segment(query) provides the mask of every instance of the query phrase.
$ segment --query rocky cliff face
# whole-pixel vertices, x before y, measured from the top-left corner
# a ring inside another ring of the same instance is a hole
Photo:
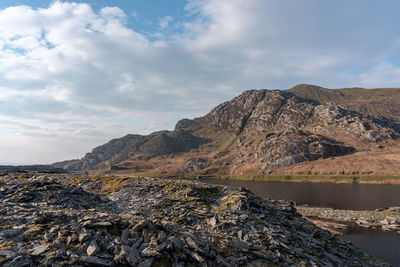
[[[194,172],[222,169],[226,172],[234,173],[250,167],[258,169],[260,173],[265,173],[269,169],[323,158],[340,156],[362,150],[375,149],[397,138],[400,133],[400,125],[393,121],[380,116],[374,116],[349,109],[346,105],[329,102],[322,104],[314,99],[305,99],[287,91],[273,90],[250,90],[243,93],[230,101],[220,104],[209,113],[202,117],[191,120],[187,119],[180,120],[173,131],[156,132],[148,136],[130,135],[112,141],[95,149],[78,162],[65,166],[69,170],[78,170],[105,167],[105,162],[109,165],[120,164],[127,161],[154,158],[166,157],[173,158],[180,157],[179,162],[175,162],[175,170],[179,166],[182,172]],[[198,167],[195,162],[200,162]]]
[[[246,135],[252,132],[261,133],[275,131],[279,131],[292,128],[297,129],[328,129],[343,131],[356,137],[365,138],[377,141],[397,136],[399,129],[399,125],[389,120],[382,117],[380,118],[350,110],[348,110],[343,106],[330,102],[326,104],[320,104],[315,101],[298,97],[291,93],[283,91],[274,90],[270,91],[266,90],[260,90],[258,91],[248,91],[228,102],[226,102],[218,106],[205,116],[194,120],[192,122],[186,119],[182,122],[178,122],[175,129],[185,129],[192,132],[195,132],[204,127],[212,127],[216,132],[223,131],[232,132],[239,136],[242,132]],[[371,139],[371,136],[377,137]]]

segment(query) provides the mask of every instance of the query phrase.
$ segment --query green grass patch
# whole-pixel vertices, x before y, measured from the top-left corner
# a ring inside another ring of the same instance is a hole
[[[220,151],[228,151],[238,139],[240,137],[238,136],[234,136],[230,138],[226,141],[226,142],[222,144],[219,148]]]
[[[44,225],[40,224],[34,224],[27,227],[29,228],[24,232],[24,235],[25,239],[35,238],[38,235],[43,234],[41,233],[45,230]]]
[[[23,174],[18,174],[20,175],[16,176],[16,179],[20,180],[24,180],[29,178],[29,174],[27,173],[21,173]]]
[[[71,186],[78,186],[86,180],[88,179],[91,181],[101,181],[100,186],[93,190],[101,193],[111,193],[123,188],[123,182],[129,179],[132,179],[132,177],[125,177],[103,176],[74,176],[72,184],[71,182]]]

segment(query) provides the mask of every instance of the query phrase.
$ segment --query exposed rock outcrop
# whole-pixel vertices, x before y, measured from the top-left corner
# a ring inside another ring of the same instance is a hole
[[[196,132],[199,128],[210,127],[216,131],[225,131],[250,135],[275,131],[280,131],[284,129],[308,129],[333,130],[341,131],[346,134],[351,134],[357,138],[369,135],[373,132],[380,137],[371,141],[381,140],[394,137],[399,134],[400,126],[393,122],[384,118],[379,118],[359,113],[355,111],[347,110],[342,106],[333,103],[329,103],[321,105],[316,101],[300,98],[289,92],[276,90],[260,90],[258,91],[248,91],[228,102],[226,102],[218,106],[205,116],[200,118],[196,119],[191,124],[186,118],[185,123],[177,122],[177,128],[181,127],[185,124],[187,131]]]

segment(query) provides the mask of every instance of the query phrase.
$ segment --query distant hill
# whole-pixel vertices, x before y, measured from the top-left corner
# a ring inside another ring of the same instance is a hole
[[[400,89],[328,89],[311,85],[298,85],[288,90],[249,90],[234,98],[217,106],[203,117],[179,120],[174,130],[156,132],[146,136],[131,134],[111,141],[101,146],[95,148],[81,159],[56,163],[52,167],[61,167],[69,171],[86,171],[94,173],[115,172],[143,175],[235,175],[297,172],[304,173],[317,166],[320,174],[324,167],[313,163],[329,158],[334,160],[329,162],[334,165],[336,159],[346,159],[358,154],[374,152],[377,156],[387,152],[393,153],[394,148],[399,147],[397,139],[400,135],[399,110],[396,100],[400,100]],[[383,156],[377,157],[373,160],[376,172]],[[338,172],[343,172],[340,167],[354,165],[341,163],[336,168]],[[395,168],[400,161],[391,162]],[[350,167],[346,172],[353,172]],[[330,173],[335,172],[330,168]]]
[[[0,165],[0,174],[5,174],[9,173],[22,172],[20,173],[27,172],[31,172],[50,173],[64,173],[68,172],[64,169],[60,167],[45,165],[28,165],[20,166],[4,165]]]

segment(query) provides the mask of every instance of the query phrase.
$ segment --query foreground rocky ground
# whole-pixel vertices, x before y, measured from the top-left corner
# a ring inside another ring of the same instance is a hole
[[[137,178],[133,179],[58,175],[23,175],[9,174],[0,178],[0,266],[206,266],[380,266],[384,264],[360,251],[341,239],[313,225],[297,213],[292,203],[283,201],[270,201],[257,197],[247,190],[188,181]]]

